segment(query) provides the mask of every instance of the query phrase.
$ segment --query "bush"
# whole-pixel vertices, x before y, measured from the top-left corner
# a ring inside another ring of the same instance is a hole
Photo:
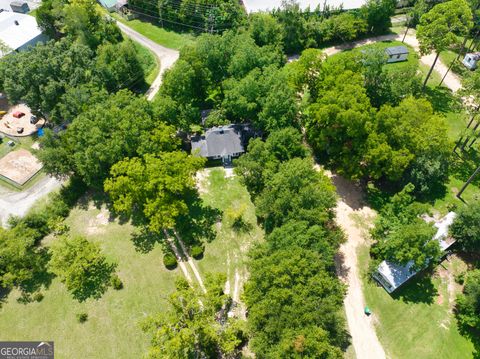
[[[37,302],[41,302],[42,301],[44,297],[43,293],[40,292],[36,292],[33,296],[33,300]]]
[[[112,287],[116,290],[120,290],[123,289],[123,283],[119,277],[118,275],[114,274],[113,276],[112,274],[111,283]]]
[[[196,259],[200,259],[202,258],[204,253],[204,249],[202,246],[198,245],[195,245],[191,247],[190,252],[191,256]]]
[[[177,264],[177,261],[175,256],[171,253],[166,253],[163,258],[163,262],[166,268],[168,269],[172,269],[176,268]]]
[[[88,319],[88,314],[84,312],[76,314],[77,321],[80,323],[83,323],[87,321]]]

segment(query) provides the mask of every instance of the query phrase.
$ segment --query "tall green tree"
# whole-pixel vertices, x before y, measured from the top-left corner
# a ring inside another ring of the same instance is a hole
[[[420,23],[417,29],[417,37],[420,44],[420,50],[423,55],[435,52],[435,58],[423,84],[423,88],[425,88],[435,65],[441,52],[445,50],[450,46],[455,44],[459,45],[459,37],[463,37],[468,34],[473,25],[472,18],[472,13],[468,3],[464,0],[452,0],[434,6],[431,10],[420,18]]]
[[[163,152],[158,155],[145,154],[142,158],[135,157],[122,160],[113,166],[111,170],[111,177],[105,181],[104,189],[109,195],[113,202],[113,206],[116,211],[131,218],[137,223],[148,226],[149,230],[155,233],[160,233],[164,229],[174,228],[178,217],[187,212],[186,196],[194,187],[194,173],[204,165],[204,158],[191,156],[182,151]]]
[[[458,210],[456,218],[450,229],[452,235],[464,250],[470,252],[480,252],[480,200],[475,200],[462,207]]]
[[[458,295],[456,303],[457,309],[456,314],[460,324],[464,329],[468,329],[476,331],[480,330],[480,270],[477,269],[466,273],[465,284],[462,294]]]
[[[334,188],[330,180],[323,174],[315,170],[311,159],[306,159],[294,158],[280,165],[278,171],[272,177],[267,179],[265,184],[265,188],[261,195],[256,198],[255,203],[257,207],[257,216],[261,218],[267,233],[271,232],[274,228],[280,226],[289,220],[294,219],[307,221],[310,225],[317,224],[324,224],[334,217],[332,210],[336,202],[336,198]]]
[[[57,135],[50,133],[42,140],[42,148],[38,155],[48,172],[59,177],[66,176],[74,173],[84,180],[89,186],[101,188],[104,180],[108,175],[112,165],[126,157],[132,157],[138,154],[138,150],[156,127],[156,123],[152,117],[152,109],[149,103],[143,97],[139,97],[126,90],[122,90],[113,95],[108,96],[103,102],[95,104],[79,115],[65,131]]]
[[[259,357],[268,358],[306,357],[317,358],[325,357],[338,359],[342,356],[340,348],[345,345],[346,339],[344,327],[345,324],[339,313],[343,303],[344,287],[334,275],[326,271],[323,259],[317,252],[297,247],[289,247],[266,254],[261,250],[253,253],[253,259],[250,265],[250,278],[245,287],[245,301],[249,309],[248,323],[251,333],[250,346]]]
[[[49,264],[50,271],[57,275],[75,299],[81,302],[91,298],[100,298],[108,288],[116,265],[107,262],[106,258],[102,255],[99,246],[81,237],[68,238],[64,237],[58,239],[50,249],[51,257]]]
[[[142,323],[143,330],[152,335],[151,344],[147,355],[149,359],[171,358],[212,358],[216,357],[233,358],[239,356],[239,349],[246,336],[245,330],[239,320],[226,316],[231,304],[231,298],[224,294],[223,289],[225,279],[224,275],[209,275],[206,281],[207,294],[203,293],[197,288],[192,288],[186,280],[181,279],[176,282],[176,290],[168,299],[171,310],[149,318]]]
[[[13,53],[3,58],[0,64],[0,90],[6,94],[11,102],[15,103],[23,101],[35,111],[40,111],[47,114],[54,112],[59,105],[60,100],[67,90],[88,83],[95,83],[97,79],[93,71],[95,54],[91,49],[86,46],[67,39],[63,39],[59,41],[51,41],[44,45],[40,44],[32,48],[28,51]]]

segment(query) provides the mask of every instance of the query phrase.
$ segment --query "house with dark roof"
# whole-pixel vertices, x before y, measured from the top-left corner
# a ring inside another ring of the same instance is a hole
[[[245,152],[249,139],[255,135],[248,125],[231,124],[223,126],[210,128],[203,134],[192,137],[191,141],[192,153],[208,159],[209,160],[221,160],[224,165],[228,165],[231,163],[232,159],[238,157]]]
[[[392,47],[385,48],[385,52],[388,57],[387,59],[387,63],[393,63],[402,61],[406,61],[408,58],[409,51],[408,50],[405,46],[396,46]]]

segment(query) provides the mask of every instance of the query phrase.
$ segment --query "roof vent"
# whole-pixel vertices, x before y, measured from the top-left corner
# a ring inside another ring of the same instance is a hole
[[[19,23],[16,19],[14,22],[15,25],[19,26]]]

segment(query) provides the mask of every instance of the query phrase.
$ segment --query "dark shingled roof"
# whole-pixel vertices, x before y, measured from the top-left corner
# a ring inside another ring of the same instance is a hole
[[[404,46],[396,46],[392,47],[386,48],[385,52],[389,55],[395,55],[404,54],[408,54],[408,49]]]
[[[232,155],[245,152],[242,133],[243,129],[243,125],[227,125],[229,126],[215,127],[207,130],[204,135],[194,137],[191,142],[192,146],[192,152],[197,151],[201,157],[211,157]]]

